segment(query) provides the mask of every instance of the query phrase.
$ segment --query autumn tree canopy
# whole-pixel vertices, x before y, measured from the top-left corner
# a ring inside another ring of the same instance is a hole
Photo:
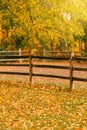
[[[61,0],[13,0],[1,0],[0,3],[0,50],[11,49],[16,49],[20,47],[24,49],[37,49],[39,50],[44,48],[53,50],[58,49],[64,49],[73,50],[73,48],[79,44],[79,40],[84,40],[84,43],[87,44],[87,39],[86,41],[87,36],[86,31],[87,33],[86,21],[87,23],[87,1],[85,0],[65,0],[67,1]]]

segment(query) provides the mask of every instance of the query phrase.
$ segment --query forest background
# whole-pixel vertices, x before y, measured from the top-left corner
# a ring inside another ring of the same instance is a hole
[[[83,51],[83,55],[87,56],[87,0],[0,0],[0,50],[16,50],[20,48],[24,50],[36,50],[39,52],[44,49],[45,49],[53,51],[57,50],[62,51]]]

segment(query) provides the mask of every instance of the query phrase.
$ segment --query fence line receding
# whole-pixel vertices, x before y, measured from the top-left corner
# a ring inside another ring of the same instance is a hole
[[[87,82],[87,78],[74,77],[73,74],[74,71],[87,71],[87,67],[81,68],[83,67],[74,67],[73,62],[74,60],[81,61],[87,61],[87,58],[86,57],[80,58],[82,57],[64,57],[66,58],[60,57],[53,57],[39,56],[29,55],[25,55],[19,56],[21,55],[11,56],[12,55],[8,56],[2,55],[0,57],[0,61],[10,59],[28,59],[29,63],[7,63],[1,62],[0,64],[1,68],[3,66],[14,66],[14,67],[16,66],[21,67],[19,66],[24,67],[29,67],[29,72],[12,72],[4,71],[0,71],[0,74],[4,74],[19,75],[24,75],[29,76],[30,84],[30,85],[32,84],[32,80],[33,76],[47,77],[56,78],[65,79],[70,81],[70,88],[72,91],[73,86],[73,82],[76,81],[82,81]],[[61,75],[45,74],[35,73],[33,72],[33,68],[45,68],[50,69],[48,68],[58,69],[62,69],[69,70],[70,75],[68,76]],[[36,59],[42,59],[44,62],[44,58],[45,60],[47,59],[48,61],[48,59],[53,61],[56,60],[58,61],[63,60],[65,61],[66,60],[70,62],[70,65],[68,66],[51,65],[43,64],[34,64],[33,61],[34,60]]]

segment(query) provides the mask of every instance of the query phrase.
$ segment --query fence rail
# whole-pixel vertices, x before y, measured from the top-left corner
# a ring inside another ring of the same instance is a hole
[[[26,60],[27,61],[27,59],[16,58],[16,56],[21,56],[25,54],[29,54],[29,52],[24,50],[21,50],[21,48],[19,48],[19,50],[15,50],[15,51],[0,51],[0,57],[3,56],[3,59],[0,59],[0,62],[8,62],[9,61],[9,62],[16,62],[17,61],[18,62],[19,61],[21,63],[21,62]],[[4,59],[5,56],[8,56],[8,59],[6,58]],[[14,59],[13,57],[15,57]],[[9,56],[11,56],[9,57]],[[13,57],[12,56],[13,56]],[[11,57],[12,57],[12,58]]]
[[[83,67],[74,67],[73,65],[73,61],[75,60],[79,61],[77,60],[82,61],[87,61],[87,58],[86,57],[80,58],[82,57],[72,57],[74,56],[68,57],[64,57],[66,58],[60,57],[54,57],[38,56],[30,55],[16,56],[18,55],[14,56],[10,56],[12,55],[8,56],[2,55],[0,56],[0,60],[4,59],[8,60],[6,59],[21,59],[19,58],[23,59],[22,58],[26,59],[26,57],[29,61],[29,64],[21,64],[21,63],[19,64],[15,63],[17,64],[9,63],[2,63],[1,61],[0,66],[16,66],[29,67],[30,72],[29,73],[27,72],[12,72],[4,71],[0,71],[0,74],[4,74],[19,75],[25,75],[29,76],[30,81],[30,85],[32,84],[32,80],[33,76],[37,77],[35,76],[45,77],[58,78],[63,79],[70,80],[70,87],[71,91],[73,87],[73,82],[76,81],[82,81],[87,82],[87,78],[74,77],[73,74],[74,71],[87,71],[87,67],[81,68]],[[57,75],[45,74],[35,73],[33,72],[33,68],[45,68],[62,69],[69,70],[70,74],[69,76]],[[35,59],[41,59],[45,60],[43,59],[56,60],[58,61],[63,60],[67,60],[71,63],[70,64],[69,66],[50,65],[42,64],[34,64],[33,61]]]
[[[30,75],[30,73],[20,72],[12,72],[4,71],[0,71],[0,74],[5,74],[18,75]]]

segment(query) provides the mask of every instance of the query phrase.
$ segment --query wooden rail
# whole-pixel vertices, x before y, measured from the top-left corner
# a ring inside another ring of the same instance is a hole
[[[87,58],[76,57],[70,56],[72,57],[64,57],[66,58],[60,57],[54,57],[38,56],[34,56],[30,54],[31,55],[16,56],[18,55],[14,56],[5,56],[1,55],[0,58],[0,60],[5,59],[17,59],[22,58],[27,59],[25,58],[29,59],[29,64],[21,64],[21,63],[19,64],[15,63],[17,64],[11,63],[2,63],[1,61],[0,66],[14,66],[29,67],[29,73],[27,72],[12,72],[4,71],[0,71],[0,74],[4,74],[19,75],[25,75],[29,76],[30,84],[30,85],[32,84],[32,80],[33,76],[47,77],[54,78],[58,78],[63,79],[70,80],[70,90],[74,89],[73,88],[73,82],[76,81],[82,81],[87,82],[87,78],[74,77],[73,74],[74,71],[87,71],[87,67],[81,68],[83,67],[74,67],[73,62],[74,60],[81,61],[87,61]],[[45,68],[62,69],[69,70],[70,74],[69,76],[57,75],[45,74],[35,73],[33,72],[33,68]],[[70,64],[69,66],[50,65],[42,64],[34,64],[33,61],[35,59],[43,59],[47,60],[45,59],[49,60],[47,59],[52,60],[56,60],[58,61],[63,60],[67,60],[71,63]]]
[[[20,72],[12,72],[4,71],[0,71],[0,74],[5,74],[18,75],[30,75],[30,73]]]

